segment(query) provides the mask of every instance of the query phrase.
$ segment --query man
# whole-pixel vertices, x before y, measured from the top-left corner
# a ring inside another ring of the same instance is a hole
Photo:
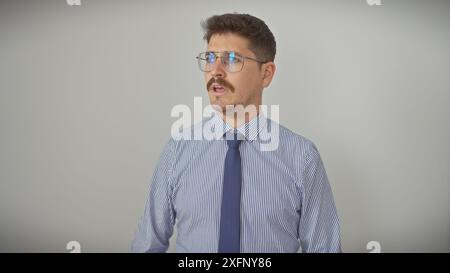
[[[212,16],[203,23],[207,49],[197,57],[200,68],[203,72],[210,101],[217,111],[208,121],[216,125],[212,127],[219,137],[214,140],[202,140],[170,139],[163,152],[156,167],[144,213],[139,224],[132,246],[133,252],[166,252],[175,224],[178,232],[176,247],[177,252],[298,252],[341,252],[339,224],[331,190],[321,158],[314,143],[267,118],[260,111],[263,89],[270,84],[276,69],[274,62],[276,48],[275,37],[263,21],[250,15],[234,13]],[[263,133],[269,128],[279,128],[277,147],[271,150],[261,149]],[[230,107],[241,106],[256,109],[243,114],[228,111]]]

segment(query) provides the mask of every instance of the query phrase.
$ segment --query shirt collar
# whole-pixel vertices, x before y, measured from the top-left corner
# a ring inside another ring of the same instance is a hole
[[[223,135],[230,132],[237,133],[241,134],[246,140],[251,141],[255,140],[260,133],[263,128],[267,125],[267,119],[261,111],[259,114],[248,122],[243,124],[235,129],[231,125],[224,121],[219,113],[215,112],[212,117],[215,129],[214,129],[223,139]]]

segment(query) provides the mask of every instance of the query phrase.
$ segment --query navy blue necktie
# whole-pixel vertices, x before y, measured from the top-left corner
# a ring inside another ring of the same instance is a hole
[[[218,253],[240,253],[240,237],[241,187],[242,170],[241,169],[241,158],[239,150],[239,146],[241,141],[237,139],[237,134],[234,134],[234,139],[227,139],[228,149],[225,160],[222,200],[220,223],[220,232]]]

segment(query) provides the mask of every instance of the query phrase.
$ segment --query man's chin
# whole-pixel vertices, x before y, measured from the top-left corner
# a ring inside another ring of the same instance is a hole
[[[236,108],[234,108],[234,105],[230,103],[226,104],[216,103],[215,104],[211,104],[214,110],[220,113],[224,116],[234,116],[235,114]],[[228,109],[227,107],[228,105]]]
[[[210,97],[210,103],[213,108],[217,111],[224,113],[226,112],[226,106],[229,105],[233,105],[232,103],[224,101],[224,100],[213,98],[212,100]]]

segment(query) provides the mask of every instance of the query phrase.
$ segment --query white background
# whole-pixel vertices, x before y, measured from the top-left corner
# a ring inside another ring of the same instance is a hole
[[[277,39],[276,74],[272,85],[264,91],[263,104],[280,104],[280,122],[292,130],[314,141],[319,149],[331,183],[341,223],[343,250],[349,252],[366,252],[367,241],[380,241],[382,252],[450,252],[449,194],[450,190],[450,82],[449,78],[450,62],[450,1],[429,1],[383,0],[381,6],[369,6],[365,0],[333,1],[121,1],[81,0],[81,6],[68,6],[64,0],[52,1],[0,1],[0,251],[64,252],[68,241],[79,240],[83,252],[127,252],[144,207],[151,175],[159,155],[170,134],[170,126],[176,120],[169,115],[172,107],[178,104],[193,106],[193,96],[202,96],[207,103],[204,81],[195,61],[196,54],[205,49],[200,22],[211,15],[232,12],[249,13],[265,20]]]

